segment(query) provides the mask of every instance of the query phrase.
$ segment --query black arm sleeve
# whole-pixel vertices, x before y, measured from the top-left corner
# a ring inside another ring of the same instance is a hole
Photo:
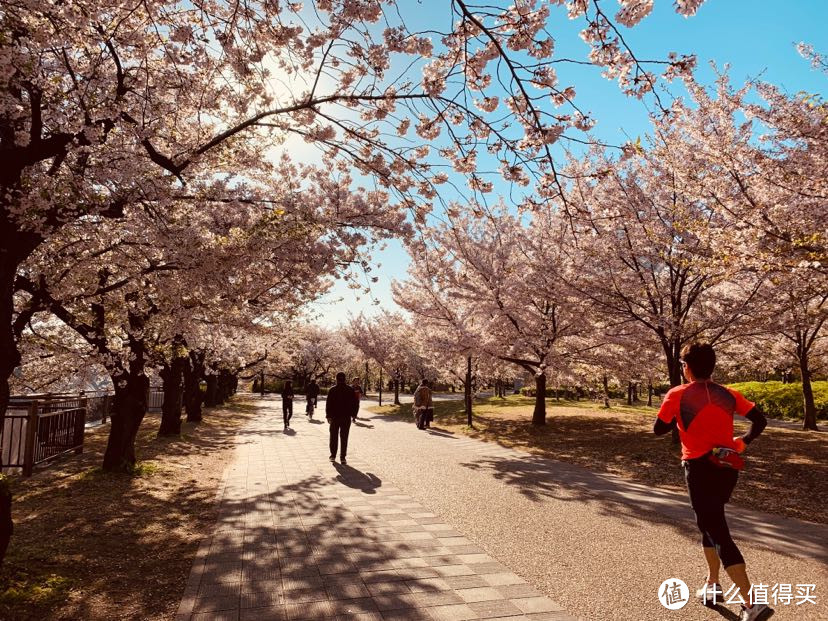
[[[767,425],[767,420],[765,416],[758,407],[754,406],[745,416],[751,422],[751,426],[748,432],[742,436],[742,440],[747,444],[748,444],[758,437],[763,431]]]
[[[663,435],[667,433],[672,431],[676,426],[676,422],[675,418],[669,423],[665,423],[659,418],[657,418],[654,423],[653,432],[657,435]]]

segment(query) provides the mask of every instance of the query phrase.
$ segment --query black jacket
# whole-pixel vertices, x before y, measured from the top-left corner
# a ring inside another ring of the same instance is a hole
[[[341,420],[345,420],[356,416],[359,409],[359,402],[353,389],[348,384],[337,384],[329,390],[326,403],[326,418]]]
[[[320,390],[318,384],[309,384],[306,388],[306,397],[318,397]]]

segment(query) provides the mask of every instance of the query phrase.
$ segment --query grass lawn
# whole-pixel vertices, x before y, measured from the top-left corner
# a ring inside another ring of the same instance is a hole
[[[100,468],[109,426],[87,430],[84,455],[67,457],[27,479],[12,478],[14,533],[0,576],[0,619],[36,620],[172,619],[181,597],[200,539],[211,530],[215,517],[214,497],[231,450],[236,428],[256,410],[239,396],[223,407],[205,410],[202,423],[183,423],[181,438],[158,438],[159,414],[148,414],[142,426],[136,446],[140,460],[133,475],[103,473]]]
[[[595,472],[609,472],[653,486],[684,490],[683,472],[679,465],[680,448],[671,444],[669,436],[657,437],[651,431],[657,408],[614,406],[608,410],[591,401],[557,402],[553,399],[547,399],[547,425],[542,427],[530,425],[534,399],[518,395],[511,395],[504,399],[494,397],[475,401],[473,428],[467,426],[462,401],[436,401],[434,427],[452,433],[461,434],[551,458],[581,465]],[[747,466],[733,495],[732,502],[761,511],[822,523],[828,523],[828,507],[824,501],[828,494],[828,440],[826,434],[769,427],[747,452]],[[413,420],[410,405],[371,407],[371,411]],[[738,419],[737,430],[748,428]]]

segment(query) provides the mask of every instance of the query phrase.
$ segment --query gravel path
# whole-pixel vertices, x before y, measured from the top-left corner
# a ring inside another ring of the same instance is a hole
[[[572,477],[574,467],[437,430],[419,431],[410,422],[363,412],[360,427],[352,428],[350,453],[369,463],[382,484],[399,487],[572,614],[584,619],[618,620],[667,619],[736,619],[736,606],[709,611],[693,601],[678,612],[663,609],[655,596],[660,583],[669,578],[681,578],[694,590],[704,575],[704,565],[694,521],[685,506],[640,504],[634,492],[629,499],[589,488],[590,476]],[[751,580],[765,584],[816,584],[816,604],[776,605],[775,619],[828,619],[828,569],[825,564],[826,527],[792,520],[769,519],[767,523],[751,525],[739,515],[758,520],[753,514],[730,507],[734,534],[747,560]],[[793,527],[810,539],[797,551],[796,534],[775,546],[773,533],[785,533]],[[742,532],[750,526],[769,546],[747,542]]]

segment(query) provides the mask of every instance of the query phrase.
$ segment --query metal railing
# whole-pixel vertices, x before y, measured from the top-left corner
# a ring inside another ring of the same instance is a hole
[[[45,411],[53,411],[69,409],[79,407],[82,400],[86,401],[87,415],[87,422],[99,422],[106,423],[111,414],[114,402],[114,391],[82,391],[78,393],[47,393],[11,396],[8,408],[10,414],[18,410],[27,411],[28,405],[35,399],[41,402]],[[160,412],[163,404],[163,387],[153,386],[148,390],[147,401],[149,412]]]
[[[162,409],[164,397],[163,389],[160,387],[150,387],[147,400],[147,412],[160,412]]]
[[[29,402],[27,410],[24,414],[19,407],[10,408],[6,415],[0,442],[3,469],[22,469],[23,476],[31,476],[34,466],[51,460],[70,451],[81,453],[83,449],[84,431],[86,419],[86,405],[83,399],[79,399],[76,407],[61,408],[58,402],[33,400]]]

